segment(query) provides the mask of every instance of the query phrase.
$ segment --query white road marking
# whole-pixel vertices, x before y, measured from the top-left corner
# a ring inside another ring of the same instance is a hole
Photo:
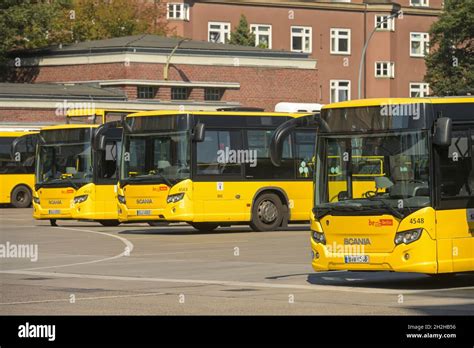
[[[117,276],[90,274],[60,273],[52,272],[44,272],[24,270],[14,270],[10,271],[0,271],[3,274],[18,274],[36,276],[84,279],[108,280],[127,281],[159,282],[170,283],[192,284],[213,285],[217,285],[235,287],[269,288],[278,289],[332,291],[351,292],[376,294],[411,294],[470,289],[474,289],[474,286],[469,287],[417,290],[399,289],[366,288],[343,286],[319,285],[307,285],[275,283],[253,282],[214,280],[184,279],[161,278],[147,277]]]
[[[55,227],[54,230],[61,229],[89,233],[97,234],[103,236],[107,236],[115,238],[123,242],[126,246],[123,252],[117,255],[110,257],[94,260],[69,264],[61,265],[47,266],[31,268],[23,269],[24,270],[35,270],[53,268],[57,268],[90,264],[96,263],[113,260],[125,256],[129,256],[133,250],[134,246],[130,241],[122,237],[115,235],[107,233],[84,229],[69,228],[63,227]]]
[[[140,294],[122,295],[103,296],[93,297],[76,297],[74,301],[96,300],[105,299],[126,298],[133,297],[140,297],[151,296],[164,295],[167,293],[158,292],[160,293],[144,293]],[[61,302],[70,302],[70,299],[52,299],[50,300],[38,300],[32,301],[12,302],[8,302],[0,303],[0,305],[11,305],[34,304],[40,303]]]

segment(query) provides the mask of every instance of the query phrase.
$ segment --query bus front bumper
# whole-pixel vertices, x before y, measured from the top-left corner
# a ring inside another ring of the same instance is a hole
[[[430,238],[427,233],[423,233],[420,239],[409,244],[402,244],[395,246],[391,252],[369,252],[362,254],[368,257],[368,263],[346,263],[345,254],[341,253],[334,253],[329,251],[327,246],[316,242],[311,237],[312,261],[312,266],[315,271],[347,270],[354,271],[382,271],[413,272],[431,274],[437,273],[437,266],[436,241]]]
[[[50,220],[48,219],[64,220],[73,219],[72,215],[71,208],[43,208],[39,205],[34,203],[33,206],[33,218],[39,220]]]
[[[179,203],[169,204],[164,208],[158,209],[129,209],[125,204],[119,204],[118,211],[118,220],[121,222],[142,222],[157,221],[180,222],[188,222],[193,221],[194,217],[193,213],[183,205]]]

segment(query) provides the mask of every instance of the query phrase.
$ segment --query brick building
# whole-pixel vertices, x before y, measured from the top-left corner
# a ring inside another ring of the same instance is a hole
[[[401,9],[403,16],[386,22],[374,34],[370,41],[364,63],[365,69],[362,80],[361,97],[395,97],[424,96],[429,92],[429,86],[423,81],[426,71],[424,57],[429,48],[429,28],[442,10],[442,0],[397,0],[396,3],[389,0],[315,0],[311,1],[285,0],[201,0],[197,1],[179,0],[167,0],[169,25],[179,36],[224,43],[239,21],[241,14],[245,15],[256,36],[256,44],[278,50],[305,52],[318,61],[318,85],[316,98],[313,102],[324,103],[358,98],[358,74],[362,48],[378,21]]]
[[[27,113],[31,119],[49,112],[54,115],[54,106],[68,96],[56,88],[48,88],[49,93],[45,99],[41,94],[41,87],[31,91],[31,83],[45,86],[68,86],[71,91],[81,88],[90,88],[90,96],[71,93],[67,102],[94,100],[96,108],[135,109],[164,109],[201,110],[240,106],[255,106],[270,111],[280,101],[306,102],[315,100],[317,87],[316,61],[304,53],[276,51],[253,47],[247,47],[163,37],[151,35],[134,36],[87,42],[24,53],[12,57],[15,65],[7,79],[17,82],[9,93],[9,84],[0,85],[0,116],[5,120],[17,115],[20,120]],[[112,91],[121,94],[120,100],[111,98],[103,91]]]

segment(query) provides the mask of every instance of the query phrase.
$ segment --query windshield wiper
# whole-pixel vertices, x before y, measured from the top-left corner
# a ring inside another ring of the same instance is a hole
[[[404,214],[403,214],[399,211],[393,207],[382,198],[374,197],[368,197],[367,199],[370,201],[374,201],[382,203],[382,205],[388,209],[394,216],[400,219],[402,219],[404,218]]]
[[[65,181],[70,184],[70,186],[77,190],[80,186],[79,186],[70,179],[68,178],[53,178],[52,180],[48,180],[38,184],[41,185],[48,184],[52,183],[51,184],[63,182]]]
[[[153,178],[153,177],[157,177],[161,178],[164,182],[164,183],[170,187],[174,186],[173,185],[170,180],[160,173],[153,173],[155,174],[150,174],[137,176],[133,176],[128,178],[123,181],[124,183],[122,187],[126,186],[127,185],[131,182],[138,182]]]

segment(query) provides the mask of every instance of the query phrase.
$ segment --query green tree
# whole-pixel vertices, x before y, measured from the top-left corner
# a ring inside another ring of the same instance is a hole
[[[255,37],[254,33],[250,30],[248,22],[245,16],[241,14],[241,17],[238,26],[232,31],[230,39],[228,44],[232,44],[244,46],[255,46]]]
[[[427,72],[425,79],[429,84],[435,95],[449,95],[462,94],[466,92],[474,90],[474,0],[445,0],[444,11],[437,22],[433,24],[430,30],[430,53],[426,58]]]
[[[63,40],[58,30],[58,19],[68,11],[72,7],[72,2],[67,0],[50,2],[37,0],[7,0],[0,5],[0,60],[4,63],[8,52],[13,50],[30,49],[41,47],[60,42]]]
[[[104,39],[145,33],[167,35],[167,25],[165,19],[165,8],[159,4],[143,2],[142,0],[0,0],[0,64],[5,65],[8,53],[15,50],[33,49],[58,44],[67,44],[72,42]]]

